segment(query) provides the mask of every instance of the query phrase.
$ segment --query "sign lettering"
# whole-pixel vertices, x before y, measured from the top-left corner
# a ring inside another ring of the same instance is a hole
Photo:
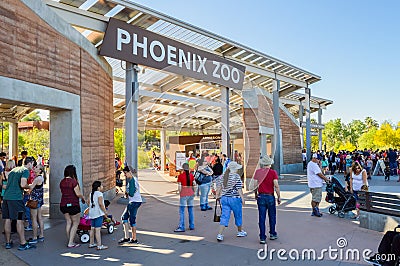
[[[227,60],[214,54],[204,51],[154,33],[126,23],[117,19],[111,18],[108,24],[107,28],[100,51],[100,55],[107,56],[173,73],[194,78],[200,80],[214,83],[231,88],[242,89],[244,77],[245,67],[236,63]]]

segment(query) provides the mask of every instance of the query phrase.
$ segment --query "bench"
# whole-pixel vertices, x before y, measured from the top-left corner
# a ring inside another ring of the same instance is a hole
[[[400,222],[400,196],[392,194],[381,193],[373,192],[359,192],[360,214],[360,227],[382,232],[395,228]]]

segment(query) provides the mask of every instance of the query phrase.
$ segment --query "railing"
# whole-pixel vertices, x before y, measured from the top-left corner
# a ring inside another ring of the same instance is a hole
[[[359,192],[358,195],[359,196],[360,210],[376,213],[400,217],[400,197],[396,195],[372,192]]]

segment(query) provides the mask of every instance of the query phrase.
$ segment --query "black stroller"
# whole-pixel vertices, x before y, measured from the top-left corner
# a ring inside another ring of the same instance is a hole
[[[343,218],[345,217],[345,213],[356,209],[356,200],[354,196],[351,192],[346,192],[344,188],[337,178],[332,175],[331,182],[326,185],[326,193],[327,191],[326,201],[333,204],[333,205],[329,207],[329,213],[333,214],[338,211],[338,217]]]

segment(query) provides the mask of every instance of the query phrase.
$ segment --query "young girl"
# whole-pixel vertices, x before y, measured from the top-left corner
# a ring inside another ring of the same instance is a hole
[[[107,211],[104,204],[103,194],[101,191],[103,187],[100,181],[95,181],[92,185],[92,191],[90,195],[89,217],[91,221],[90,241],[89,248],[97,247],[97,250],[103,250],[109,247],[102,245],[101,238],[101,229],[103,221],[103,216],[107,217]],[[94,236],[96,239],[98,245],[94,244]]]

